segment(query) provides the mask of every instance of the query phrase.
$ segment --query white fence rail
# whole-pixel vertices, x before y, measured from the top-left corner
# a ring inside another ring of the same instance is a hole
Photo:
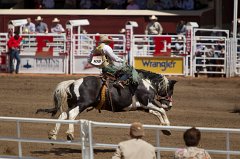
[[[99,143],[94,140],[94,136],[93,132],[94,128],[100,127],[109,128],[129,128],[131,124],[110,123],[98,122],[83,120],[58,120],[50,119],[28,118],[4,117],[0,117],[1,122],[16,122],[16,129],[17,137],[12,137],[0,136],[0,141],[10,141],[18,143],[18,156],[12,156],[10,158],[24,158],[22,151],[22,143],[48,143],[61,144],[76,145],[80,145],[82,149],[82,159],[93,159],[94,157],[93,148],[117,148],[117,143],[108,144],[104,143]],[[79,141],[70,142],[66,140],[48,140],[36,138],[27,138],[22,137],[21,130],[21,123],[53,123],[72,124],[80,126],[80,134],[81,136]],[[240,129],[213,128],[198,127],[202,133],[208,132],[221,133],[226,135],[226,150],[208,149],[206,150],[211,154],[226,154],[226,158],[230,159],[230,155],[240,155],[240,150],[236,151],[235,150],[231,150],[230,145],[230,134],[240,134]],[[169,151],[174,152],[178,147],[165,147],[162,145],[160,146],[161,141],[160,138],[160,131],[166,129],[174,131],[184,131],[191,127],[175,126],[170,126],[148,125],[143,125],[145,129],[155,130],[155,134],[156,136],[155,140],[157,145],[155,145],[157,154],[157,158],[160,159],[160,153],[165,151]],[[1,153],[0,156],[2,158],[9,158],[10,156],[1,156]],[[1,130],[4,131],[4,129]]]

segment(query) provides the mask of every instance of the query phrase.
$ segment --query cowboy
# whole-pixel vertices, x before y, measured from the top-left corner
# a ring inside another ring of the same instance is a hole
[[[39,33],[48,33],[48,27],[46,23],[42,22],[44,20],[40,17],[42,16],[38,16],[35,20],[36,22],[36,26],[35,24],[36,30],[36,32]]]
[[[117,77],[118,81],[115,86],[120,86],[124,88],[125,81],[131,76],[133,71],[132,67],[126,65],[124,60],[120,58],[116,55],[114,54],[112,49],[109,45],[112,41],[112,39],[110,39],[105,35],[101,35],[100,38],[100,44],[93,50],[88,59],[89,63],[97,67],[102,69],[102,73],[105,75],[107,74],[112,76]],[[138,83],[138,80],[135,74],[134,82]],[[120,63],[120,66],[117,66],[114,62]],[[117,74],[120,70],[121,74]]]
[[[150,22],[148,23],[145,30],[145,34],[148,35],[161,35],[163,31],[163,29],[160,23],[157,21],[158,19],[155,15],[151,15],[153,16],[149,17]]]
[[[54,33],[63,33],[65,31],[62,25],[59,23],[61,21],[57,18],[54,18],[52,22],[53,24],[51,28],[51,32]]]

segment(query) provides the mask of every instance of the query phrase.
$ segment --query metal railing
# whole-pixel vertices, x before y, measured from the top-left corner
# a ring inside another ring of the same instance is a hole
[[[12,141],[18,143],[18,158],[23,158],[22,147],[22,143],[50,143],[59,144],[76,145],[80,145],[82,149],[82,158],[87,159],[93,159],[94,157],[93,149],[98,148],[116,148],[118,143],[111,143],[109,144],[97,142],[95,141],[93,132],[94,128],[104,127],[105,128],[129,128],[130,124],[115,123],[97,122],[85,120],[62,120],[50,119],[28,118],[6,117],[0,117],[0,121],[11,122],[16,122],[16,131],[17,137],[12,137],[0,136],[0,141]],[[36,138],[23,138],[21,134],[21,123],[53,123],[72,124],[80,126],[80,136],[81,134],[80,140],[71,142],[66,140],[48,140]],[[197,127],[202,132],[207,132],[222,133],[226,135],[226,150],[208,149],[206,150],[211,154],[226,154],[226,159],[230,159],[230,155],[240,155],[240,151],[230,150],[230,134],[240,134],[240,129],[215,128]],[[157,158],[160,159],[160,153],[165,151],[165,152],[169,151],[173,152],[177,150],[177,147],[165,147],[162,145],[160,146],[161,141],[160,138],[160,131],[165,130],[184,131],[191,127],[181,126],[170,126],[148,125],[143,125],[144,129],[154,130],[156,138],[155,137],[156,145],[155,145],[157,154]],[[0,155],[2,158],[1,154]]]

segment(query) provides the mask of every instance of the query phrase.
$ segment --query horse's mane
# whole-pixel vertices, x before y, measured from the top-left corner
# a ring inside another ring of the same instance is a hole
[[[141,69],[136,69],[136,70],[139,74],[140,77],[144,79],[148,79],[152,82],[151,83],[157,86],[160,82],[160,85],[163,86],[159,89],[162,89],[159,91],[167,91],[168,84],[169,82],[167,78],[163,75],[159,74],[149,71],[148,71]]]

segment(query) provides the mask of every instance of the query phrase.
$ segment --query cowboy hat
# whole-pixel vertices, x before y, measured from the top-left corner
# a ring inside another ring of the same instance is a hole
[[[100,35],[100,42],[111,42],[113,40],[107,37],[109,36],[104,35]]]
[[[125,33],[127,31],[123,28],[122,28],[119,33]]]
[[[130,135],[133,137],[137,137],[135,138],[139,137],[143,137],[145,135],[143,127],[141,123],[139,122],[135,122],[131,124],[130,129]]]
[[[52,22],[59,22],[61,21],[57,18],[54,18]]]
[[[149,17],[150,20],[157,20],[158,19],[155,15],[151,15],[153,16]]]
[[[40,21],[44,19],[40,17],[42,16],[38,16],[35,20],[36,21]]]

